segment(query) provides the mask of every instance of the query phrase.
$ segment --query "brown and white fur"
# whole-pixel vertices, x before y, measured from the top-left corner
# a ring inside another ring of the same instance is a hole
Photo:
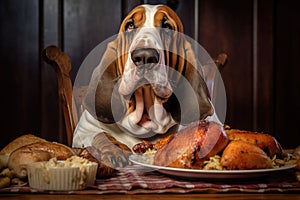
[[[128,153],[133,146],[143,140],[153,142],[171,132],[177,132],[179,125],[186,125],[194,121],[213,116],[217,119],[209,94],[210,89],[206,84],[209,80],[203,76],[202,69],[189,42],[183,36],[183,26],[178,16],[169,7],[162,5],[142,5],[133,9],[123,21],[120,27],[118,38],[108,44],[107,49],[100,63],[95,69],[89,86],[89,90],[83,104],[85,109],[74,133],[73,147],[94,146],[101,150],[103,159],[117,167],[126,165]],[[187,93],[190,87],[195,95]],[[178,94],[182,95],[181,100],[177,99]]]

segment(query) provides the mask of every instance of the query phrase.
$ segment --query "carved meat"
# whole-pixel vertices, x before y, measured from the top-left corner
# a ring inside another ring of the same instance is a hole
[[[200,169],[203,165],[205,160],[214,155],[220,152],[228,143],[228,139],[223,127],[216,123],[203,120],[195,122],[168,139],[166,144],[156,152],[154,159],[154,164],[164,166],[179,168],[195,168]]]

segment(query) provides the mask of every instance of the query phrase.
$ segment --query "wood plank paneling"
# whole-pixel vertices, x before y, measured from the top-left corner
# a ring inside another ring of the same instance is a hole
[[[300,82],[298,78],[299,70],[297,58],[300,52],[300,42],[299,6],[297,2],[281,0],[276,1],[268,0],[263,1],[255,0],[236,1],[232,0],[223,1],[215,0],[115,0],[28,0],[24,1],[10,0],[1,0],[0,5],[0,43],[0,63],[4,70],[1,76],[2,93],[1,104],[3,108],[2,120],[0,128],[1,135],[0,148],[5,145],[14,138],[25,133],[33,133],[50,140],[65,142],[63,121],[57,98],[57,80],[54,70],[41,59],[41,50],[52,43],[59,46],[70,55],[73,66],[71,77],[73,81],[81,64],[90,51],[104,40],[118,32],[119,26],[124,16],[135,6],[141,3],[154,4],[158,3],[175,5],[175,10],[183,22],[186,34],[198,40],[212,57],[224,51],[229,55],[228,62],[222,73],[227,95],[227,108],[226,123],[236,128],[268,132],[276,136],[285,148],[292,148],[299,144],[300,138],[296,124],[300,119],[299,114]]]
[[[298,2],[294,1],[290,1],[278,0],[275,9],[276,16],[275,35],[275,42],[276,46],[274,48],[275,54],[274,58],[275,76],[274,80],[276,96],[275,97],[275,128],[278,133],[278,138],[284,147],[290,147],[292,148],[299,145],[300,138],[300,134],[298,126],[300,119],[300,105],[299,101],[300,97],[300,81],[299,77],[300,71],[299,63],[300,45],[300,33],[299,12],[300,6]]]
[[[228,62],[222,72],[222,76],[226,90],[227,100],[227,108],[226,123],[233,127],[243,129],[252,129],[252,47],[252,0],[241,1],[227,0],[229,1],[207,0],[199,1],[199,42],[208,52],[212,57],[222,52],[226,52],[228,55]]]
[[[257,131],[261,131],[270,133],[275,136],[277,135],[273,125],[274,123],[274,114],[275,116],[274,107],[275,103],[274,101],[275,93],[274,88],[275,88],[272,80],[274,76],[274,63],[273,61],[274,51],[273,52],[274,47],[274,1],[270,0],[263,1],[256,1],[256,12],[254,9],[254,14],[258,15],[254,17],[254,21],[256,18],[256,28],[253,28],[253,34],[257,34],[254,38],[253,45],[253,129]]]
[[[41,67],[40,72],[40,83],[41,91],[40,89],[41,107],[41,136],[51,141],[58,141],[64,143],[66,143],[65,129],[62,112],[61,106],[58,100],[58,92],[57,77],[54,69],[48,64],[43,61],[40,55],[40,64]],[[62,24],[61,19],[62,9],[61,4],[62,4],[61,0],[41,0],[40,3],[40,10],[39,23],[40,27],[39,31],[40,37],[40,46],[39,50],[40,54],[44,48],[50,45],[56,45],[60,47],[62,46]]]
[[[19,1],[17,0],[3,0],[0,4],[0,53],[1,77],[0,81],[1,85],[1,119],[0,132],[1,134],[0,147],[7,143],[16,137],[25,133],[29,133],[40,134],[40,124],[41,120],[39,107],[40,103],[39,98],[39,67],[38,63],[39,59],[39,37],[38,33],[39,27],[38,18],[39,8],[38,0]]]
[[[122,18],[123,20],[132,9],[133,8],[143,3],[145,1],[141,0],[132,0],[128,1],[122,1]]]
[[[99,44],[104,40],[118,33],[119,28],[121,21],[121,7],[122,9],[121,1],[117,0],[103,0],[100,2],[97,0],[65,0],[63,6],[64,10],[63,17],[64,22],[63,33],[64,34],[63,39],[64,39],[63,46],[64,51],[68,53],[72,61],[73,68],[71,72],[72,81],[74,80],[78,69],[86,56]]]

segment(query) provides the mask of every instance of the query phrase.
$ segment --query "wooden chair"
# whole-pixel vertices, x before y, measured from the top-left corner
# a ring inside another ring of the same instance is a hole
[[[59,100],[62,106],[63,111],[63,115],[66,129],[67,139],[67,143],[70,147],[72,144],[73,133],[75,129],[78,122],[78,116],[74,100],[72,83],[70,77],[70,72],[72,68],[71,61],[69,57],[66,53],[62,52],[60,48],[51,45],[44,49],[42,53],[42,58],[43,56],[44,61],[51,65],[54,69],[57,75]]]
[[[59,100],[62,106],[63,111],[63,115],[66,129],[67,139],[67,145],[72,146],[73,133],[75,129],[78,122],[78,118],[80,117],[80,110],[78,113],[78,109],[80,109],[80,105],[85,94],[87,86],[83,86],[78,88],[73,88],[71,79],[70,78],[70,72],[72,68],[70,59],[68,55],[59,48],[52,45],[47,47],[43,50],[42,55],[44,61],[51,65],[54,69],[57,75],[58,87]],[[227,61],[227,53],[222,53],[217,56],[214,60],[219,70],[222,70],[225,65]]]

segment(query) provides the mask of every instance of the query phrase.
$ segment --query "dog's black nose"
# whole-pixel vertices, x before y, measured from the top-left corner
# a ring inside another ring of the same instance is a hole
[[[139,48],[132,51],[131,56],[131,58],[135,65],[137,66],[146,65],[144,64],[158,63],[159,59],[159,54],[157,50],[152,48]]]

